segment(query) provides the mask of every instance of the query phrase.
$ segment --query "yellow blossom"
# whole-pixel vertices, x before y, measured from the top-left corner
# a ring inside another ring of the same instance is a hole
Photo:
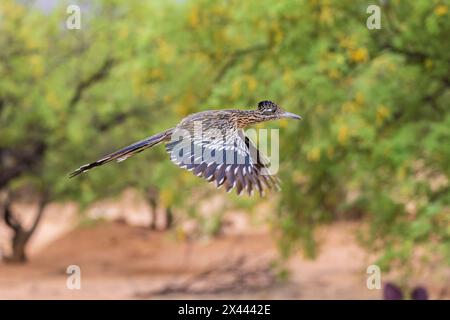
[[[355,62],[358,63],[366,62],[368,59],[368,50],[365,48],[357,48],[359,49],[351,50],[350,49],[349,56],[350,54],[350,59]]]
[[[307,155],[307,159],[312,162],[316,162],[316,161],[320,160],[321,152],[321,150],[317,147],[314,148],[308,151]]]
[[[437,16],[441,16],[446,15],[448,11],[448,7],[445,5],[438,5],[435,9],[434,11]]]
[[[338,140],[340,144],[346,144],[347,140],[348,142],[349,132],[349,128],[345,125],[344,125],[340,127],[338,133]]]
[[[189,22],[192,27],[197,27],[199,24],[200,19],[199,16],[199,11],[197,6],[194,6],[191,10],[189,16]]]

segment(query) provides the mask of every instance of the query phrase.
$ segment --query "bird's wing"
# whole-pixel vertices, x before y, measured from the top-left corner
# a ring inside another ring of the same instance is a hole
[[[173,140],[166,144],[166,149],[169,154],[172,161],[180,167],[188,170],[210,182],[215,182],[218,188],[223,185],[229,193],[235,187],[239,195],[246,190],[250,196],[255,189],[262,195],[268,190],[275,190],[279,189],[279,181],[277,177],[268,173],[269,161],[257,148],[253,142],[247,137],[241,129],[236,129],[223,134],[219,132],[198,138],[190,135],[185,135],[179,140]]]

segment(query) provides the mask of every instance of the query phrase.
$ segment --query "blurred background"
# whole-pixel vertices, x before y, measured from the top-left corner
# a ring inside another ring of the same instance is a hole
[[[450,299],[450,93],[450,2],[445,0],[402,1],[264,0],[237,1],[233,0],[114,1],[1,0],[0,11],[0,298],[258,298],[381,299],[383,290],[367,288],[369,265],[380,267],[382,284],[393,283],[407,296],[417,286],[425,287],[431,299]],[[262,198],[228,194],[170,163],[163,146],[147,151],[127,161],[103,167],[69,181],[67,174],[85,163],[111,151],[175,125],[183,116],[203,110],[225,108],[254,108],[259,100],[271,99],[290,111],[303,115],[302,122],[278,121],[262,125],[258,128],[280,128],[280,173],[282,192]],[[81,290],[69,290],[66,285],[68,265],[78,265],[81,270]],[[368,6],[379,5],[381,29],[368,30]],[[75,17],[70,4],[80,6],[80,29],[67,29],[67,22]]]

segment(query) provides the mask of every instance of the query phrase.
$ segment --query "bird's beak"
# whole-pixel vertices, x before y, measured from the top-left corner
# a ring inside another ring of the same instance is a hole
[[[288,112],[284,112],[283,115],[284,118],[289,118],[299,120],[303,119],[302,118],[301,116],[293,113]]]

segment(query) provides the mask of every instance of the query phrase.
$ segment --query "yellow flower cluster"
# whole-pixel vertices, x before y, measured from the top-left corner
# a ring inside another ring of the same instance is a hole
[[[448,7],[445,5],[438,5],[435,9],[434,11],[437,16],[441,16],[446,15],[448,11]]]
[[[199,25],[200,19],[199,11],[197,6],[193,6],[190,12],[189,17],[189,24],[193,27],[195,28],[196,27]]]
[[[362,63],[367,61],[368,59],[368,50],[365,48],[356,48],[358,49],[350,50],[349,53],[350,59],[354,62],[358,63]]]
[[[337,138],[339,143],[343,145],[347,143],[349,136],[350,131],[348,127],[345,124],[341,126],[338,131],[338,136]]]

